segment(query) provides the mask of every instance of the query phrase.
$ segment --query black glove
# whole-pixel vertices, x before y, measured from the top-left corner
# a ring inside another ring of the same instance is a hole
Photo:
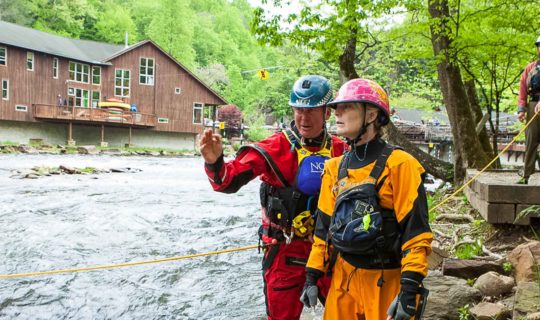
[[[306,273],[306,280],[300,299],[301,302],[308,308],[316,306],[318,297],[318,288],[316,284],[319,278],[323,276],[323,272],[322,271],[310,268],[307,268]]]
[[[417,314],[417,308],[416,297],[421,291],[423,276],[415,272],[406,271],[402,274],[400,284],[401,282],[401,288],[400,292],[393,301],[388,309],[387,314],[395,320],[408,320]]]

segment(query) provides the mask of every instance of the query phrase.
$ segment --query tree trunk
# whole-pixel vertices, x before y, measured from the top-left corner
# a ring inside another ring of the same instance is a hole
[[[423,166],[426,171],[437,178],[449,181],[452,179],[453,165],[438,159],[422,151],[401,134],[393,124],[389,123],[384,130],[385,139],[393,144],[401,147],[415,157]],[[356,52],[357,36],[357,29],[353,28],[351,31],[351,36],[339,58],[340,74],[340,79],[342,84],[351,79],[359,78],[354,65]]]
[[[356,53],[357,36],[358,30],[357,28],[352,28],[350,37],[342,53],[339,58],[340,72],[340,80],[342,84],[346,82],[351,79],[359,78],[355,68],[354,64]]]
[[[453,178],[453,168],[452,164],[446,162],[438,159],[426,153],[418,148],[400,133],[391,121],[387,126],[384,127],[384,138],[391,143],[401,147],[415,157],[422,165],[426,171],[437,178],[447,181],[451,181]]]
[[[454,174],[454,183],[461,183],[465,178],[465,170],[470,167],[477,168],[482,167],[490,161],[489,157],[484,151],[479,138],[475,130],[475,124],[473,120],[473,116],[461,75],[460,69],[450,56],[451,45],[452,41],[449,34],[451,31],[447,24],[450,17],[448,5],[448,0],[429,0],[428,10],[434,22],[430,26],[431,35],[434,54],[440,61],[437,66],[439,80],[444,101],[449,119],[452,129],[454,148],[455,167]]]
[[[469,80],[464,83],[469,103],[474,116],[474,121],[476,125],[483,119],[483,114],[481,109],[476,91],[474,80]],[[495,154],[489,140],[489,136],[487,135],[487,131],[484,124],[482,130],[478,134],[482,148],[486,154],[491,155],[489,156],[494,156]]]

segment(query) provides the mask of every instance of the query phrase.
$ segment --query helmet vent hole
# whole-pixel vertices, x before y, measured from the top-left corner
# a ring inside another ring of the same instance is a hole
[[[307,80],[304,80],[302,83],[302,88],[305,89],[309,89],[311,86],[311,81]]]

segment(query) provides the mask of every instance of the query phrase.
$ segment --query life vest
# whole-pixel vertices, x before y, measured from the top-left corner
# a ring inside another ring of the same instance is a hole
[[[527,76],[527,93],[532,96],[533,95],[540,95],[540,60],[538,60],[536,66],[532,69],[530,71]]]
[[[313,233],[314,225],[314,214],[316,210],[324,166],[324,162],[331,157],[332,149],[331,135],[326,136],[323,147],[318,151],[313,152],[304,147],[299,137],[289,129],[285,129],[283,133],[291,145],[290,152],[296,151],[298,160],[298,167],[293,184],[289,184],[284,178],[278,167],[268,155],[264,158],[283,185],[281,187],[275,187],[263,182],[260,189],[261,204],[266,210],[266,214],[270,220],[272,230],[263,230],[268,236],[279,239],[283,233],[288,240],[294,236],[302,238]],[[266,153],[262,148],[258,148],[259,153]]]
[[[326,242],[333,245],[334,251],[340,254],[346,261],[359,268],[374,269],[382,269],[399,268],[401,257],[399,225],[393,211],[381,208],[377,193],[385,178],[377,185],[378,180],[384,169],[387,160],[395,147],[386,143],[368,177],[360,182],[352,182],[348,176],[348,170],[351,152],[345,154],[340,162],[336,190],[337,196]]]

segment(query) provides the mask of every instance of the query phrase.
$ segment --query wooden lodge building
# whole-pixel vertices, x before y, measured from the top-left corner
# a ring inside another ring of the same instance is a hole
[[[77,39],[70,39],[10,23],[0,21],[0,79],[1,83],[0,108],[0,142],[9,141],[26,144],[34,138],[49,144],[99,144],[113,146],[122,146],[126,144],[144,147],[158,147],[176,149],[194,149],[196,136],[204,130],[204,114],[217,106],[228,104],[222,97],[206,85],[184,66],[149,39],[130,46],[124,46]],[[101,108],[107,100],[111,105],[118,104],[121,108]]]

